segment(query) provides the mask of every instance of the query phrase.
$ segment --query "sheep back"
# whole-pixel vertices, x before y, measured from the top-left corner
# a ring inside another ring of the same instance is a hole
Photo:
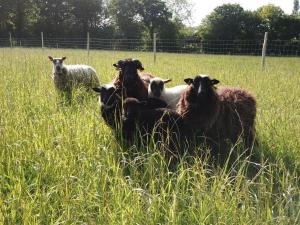
[[[53,78],[55,86],[58,90],[63,91],[70,91],[73,89],[71,88],[82,86],[88,89],[91,88],[95,87],[99,85],[99,80],[96,74],[96,72],[92,67],[84,65],[64,65],[64,67],[61,74],[53,74]]]

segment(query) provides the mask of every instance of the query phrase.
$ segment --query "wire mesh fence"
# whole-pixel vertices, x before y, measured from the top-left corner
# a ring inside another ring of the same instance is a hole
[[[53,38],[43,37],[43,43],[40,36],[35,38],[10,38],[0,38],[0,47],[23,47],[38,48],[42,47],[49,48],[76,49],[86,49],[89,42],[89,49],[94,50],[132,51],[153,51],[153,40],[129,39],[116,39],[86,38]],[[174,40],[162,39],[158,39],[156,43],[156,51],[159,52],[184,53],[205,54],[219,54],[242,55],[261,55],[262,50],[263,40],[212,40],[190,39],[180,39]],[[276,56],[300,56],[300,40],[268,40],[267,55]]]

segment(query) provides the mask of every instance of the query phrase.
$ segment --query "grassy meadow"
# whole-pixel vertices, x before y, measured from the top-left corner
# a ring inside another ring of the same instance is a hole
[[[0,224],[248,224],[300,224],[300,58],[268,57],[266,71],[261,70],[260,57],[175,54],[159,53],[154,65],[152,53],[130,52],[91,51],[88,58],[87,52],[81,50],[13,49],[1,48],[0,53]],[[259,171],[254,175],[248,175],[247,169],[252,163],[246,160],[242,160],[219,167],[213,167],[203,158],[188,156],[183,158],[176,169],[170,170],[158,149],[138,149],[134,146],[125,150],[120,146],[113,134],[100,117],[97,95],[92,93],[84,100],[77,99],[69,106],[60,104],[51,78],[52,64],[48,59],[47,55],[58,56],[67,56],[66,64],[89,64],[97,70],[101,83],[111,82],[117,71],[111,65],[119,59],[133,57],[141,60],[146,70],[161,77],[174,79],[168,86],[183,84],[183,79],[201,73],[210,75],[220,80],[220,85],[243,87],[256,95],[258,106],[256,125],[259,147],[257,154]]]

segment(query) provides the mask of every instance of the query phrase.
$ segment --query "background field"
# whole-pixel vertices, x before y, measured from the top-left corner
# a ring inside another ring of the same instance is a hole
[[[0,49],[0,224],[300,224],[300,218],[300,93],[300,58],[267,58],[267,68],[265,72],[261,72],[260,57],[172,54],[158,54],[157,64],[153,65],[152,54],[136,52],[91,51],[88,58],[86,51],[74,50]],[[220,80],[222,85],[242,87],[255,93],[258,102],[257,131],[260,145],[258,157],[261,169],[255,176],[247,176],[248,161],[243,161],[220,168],[213,168],[204,159],[188,157],[183,159],[177,169],[169,170],[157,149],[122,149],[99,116],[99,108],[96,95],[90,95],[85,101],[77,100],[70,106],[62,106],[59,102],[51,78],[52,65],[47,58],[48,55],[57,56],[67,56],[66,64],[84,63],[93,66],[98,72],[101,83],[109,82],[116,75],[111,63],[126,57],[134,57],[140,59],[148,72],[167,78],[173,78],[172,85],[181,84],[184,78],[200,73],[208,74]]]

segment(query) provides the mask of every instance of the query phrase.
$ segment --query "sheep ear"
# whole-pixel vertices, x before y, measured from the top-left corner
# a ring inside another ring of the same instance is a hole
[[[172,81],[172,79],[167,79],[163,80],[164,85],[165,84],[168,83]]]
[[[119,60],[118,62],[113,64],[113,65],[117,70],[121,69],[121,68],[124,63],[124,61],[123,60]]]
[[[144,67],[143,67],[141,62],[139,60],[135,59],[132,60],[135,62],[137,69],[141,70],[142,72],[144,69]]]
[[[62,61],[66,60],[66,59],[65,55],[63,58],[62,56]]]
[[[136,69],[140,69],[138,70],[143,71],[144,69],[144,67],[140,66]]]
[[[188,78],[184,79],[185,83],[187,83],[189,85],[193,83],[193,79],[191,78]]]
[[[53,57],[52,56],[48,56],[49,60],[52,61],[53,61]]]
[[[212,79],[211,82],[212,85],[215,85],[219,83],[220,81],[216,79]]]
[[[104,88],[100,86],[98,87],[94,87],[93,90],[98,93],[101,93],[101,90]]]

